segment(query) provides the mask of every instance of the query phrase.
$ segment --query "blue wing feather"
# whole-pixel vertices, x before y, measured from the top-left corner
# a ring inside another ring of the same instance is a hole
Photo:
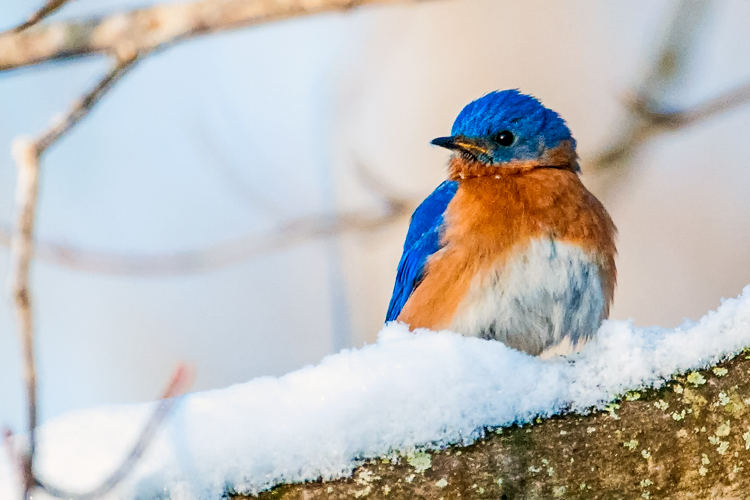
[[[410,226],[405,240],[403,253],[399,263],[393,293],[386,317],[386,322],[397,319],[406,302],[421,281],[425,263],[429,257],[440,249],[440,238],[444,221],[443,216],[446,209],[456,192],[458,185],[455,181],[445,181],[432,192],[420,205],[412,215]]]

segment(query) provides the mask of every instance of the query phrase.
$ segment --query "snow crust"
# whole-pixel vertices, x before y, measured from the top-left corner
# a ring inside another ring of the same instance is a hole
[[[696,323],[687,323],[675,329],[633,327],[631,322],[607,321],[581,354],[544,361],[510,349],[498,342],[464,337],[449,332],[409,331],[402,324],[385,325],[376,344],[328,356],[320,363],[277,378],[265,377],[223,389],[184,396],[131,476],[109,497],[122,498],[218,499],[227,489],[252,494],[280,483],[347,476],[362,459],[419,448],[433,449],[456,443],[470,443],[491,427],[501,427],[565,411],[586,412],[609,402],[627,390],[660,385],[673,374],[712,365],[750,345],[750,286],[736,299],[730,299]],[[37,469],[42,479],[69,490],[86,491],[107,476],[127,453],[153,408],[153,403],[99,408],[70,413],[44,424],[40,430]],[[17,498],[18,478],[4,453],[0,457],[0,498]]]

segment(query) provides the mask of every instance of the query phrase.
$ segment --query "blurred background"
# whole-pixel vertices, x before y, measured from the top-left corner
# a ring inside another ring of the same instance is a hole
[[[740,0],[602,2],[598,0],[441,0],[378,6],[263,25],[194,39],[147,57],[117,84],[91,114],[44,156],[37,239],[97,252],[147,256],[202,249],[246,236],[262,240],[303,217],[384,212],[383,189],[417,203],[443,179],[448,152],[429,145],[431,138],[448,134],[454,118],[466,103],[494,89],[516,88],[535,95],[566,119],[578,141],[586,184],[601,198],[619,227],[619,281],[612,318],[668,327],[697,319],[750,282],[750,106],[738,104],[682,127],[647,128],[628,104],[638,94],[662,111],[689,109],[750,82],[750,3]],[[320,360],[329,353],[374,342],[382,325],[409,216],[400,215],[366,230],[311,238],[235,261],[171,274],[86,271],[37,259],[33,273],[42,420],[85,406],[141,401],[155,398],[178,360],[193,362],[198,370],[194,390],[219,388],[264,375],[279,375]],[[13,137],[39,133],[108,68],[105,59],[95,57],[0,72],[0,225],[12,225],[15,170],[10,153]],[[25,408],[14,314],[6,291],[0,305],[0,421],[20,430]],[[53,16],[53,21],[148,6],[141,0],[75,0]],[[39,0],[2,0],[0,30],[17,25],[39,6]],[[622,155],[600,155],[636,137],[645,139]],[[0,247],[0,275],[7,276],[8,249]]]

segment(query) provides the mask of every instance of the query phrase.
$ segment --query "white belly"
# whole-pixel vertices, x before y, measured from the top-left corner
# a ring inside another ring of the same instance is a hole
[[[513,348],[538,356],[546,349],[564,344],[576,347],[592,337],[599,328],[605,306],[598,265],[578,247],[548,239],[535,240],[500,267],[475,278],[467,295],[460,305],[450,327],[451,330],[465,335],[498,340]]]

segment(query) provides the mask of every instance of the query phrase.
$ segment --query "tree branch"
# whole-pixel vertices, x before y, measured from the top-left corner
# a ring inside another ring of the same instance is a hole
[[[682,128],[713,117],[717,115],[734,109],[750,102],[750,82],[742,85],[703,102],[690,108],[679,110],[659,112],[641,100],[633,103],[635,112],[641,116],[654,127],[673,129]]]
[[[28,20],[10,31],[13,33],[18,33],[36,24],[62,7],[69,0],[48,0],[48,2],[29,17]]]
[[[17,230],[12,242],[10,273],[11,294],[14,302],[22,352],[23,375],[28,407],[27,423],[29,434],[29,449],[21,465],[27,499],[31,487],[33,475],[32,463],[36,442],[35,430],[37,424],[36,385],[36,371],[34,357],[34,328],[29,286],[29,270],[33,252],[33,232],[38,190],[39,158],[35,142],[27,140],[17,140],[14,144],[13,151],[17,166],[16,206],[18,207]]]
[[[82,119],[87,115],[103,96],[133,65],[137,59],[137,54],[131,53],[122,58],[118,58],[117,62],[109,72],[88,92],[81,98],[75,102],[67,114],[60,120],[55,123],[42,135],[36,141],[37,155],[39,156],[54,143],[58,140]]]
[[[39,260],[81,271],[115,275],[146,276],[168,276],[210,271],[224,268],[252,258],[278,251],[310,240],[344,233],[372,231],[392,223],[410,214],[415,206],[413,201],[402,199],[387,199],[384,212],[374,215],[372,208],[330,215],[323,215],[294,219],[269,232],[249,235],[199,250],[149,255],[131,255],[94,251],[46,241],[36,241],[35,255]],[[0,245],[6,246],[9,240],[7,229],[0,228]]]
[[[114,55],[125,53],[145,54],[179,41],[210,33],[302,16],[327,12],[342,11],[368,4],[394,3],[405,0],[200,0],[191,2],[160,4],[150,7],[107,16],[56,22],[33,27],[22,32],[7,32],[0,35],[0,71],[27,66],[60,59],[88,56],[97,54]]]
[[[29,450],[23,457],[22,469],[24,478],[24,497],[28,499],[34,483],[33,474],[33,460],[36,443],[37,405],[37,395],[36,372],[34,354],[34,333],[33,314],[29,280],[30,266],[34,251],[34,243],[33,239],[38,194],[40,157],[47,149],[85,116],[111,86],[136,59],[134,55],[127,59],[119,61],[115,66],[94,88],[78,101],[61,121],[53,125],[37,139],[15,139],[13,151],[17,167],[16,206],[17,213],[16,230],[11,240],[11,254],[10,275],[11,293],[14,301],[22,351],[23,370],[27,401]]]
[[[689,108],[666,111],[658,108],[659,104],[641,97],[631,98],[628,106],[631,114],[631,120],[628,128],[614,144],[589,162],[588,166],[593,169],[600,170],[614,167],[630,158],[646,142],[662,132],[678,130],[698,123],[750,103],[750,82],[742,85]]]
[[[685,74],[689,60],[696,44],[701,26],[711,5],[709,0],[682,0],[678,5],[666,31],[666,36],[652,65],[645,73],[635,93],[637,97],[630,100],[629,113],[625,118],[616,137],[610,146],[590,160],[584,163],[585,171],[613,174],[613,179],[622,178],[629,167],[629,161],[647,141],[666,129],[661,126],[656,126],[651,113],[643,113],[647,109],[657,114],[665,109],[664,99]]]
[[[351,477],[332,481],[282,485],[253,497],[241,495],[229,490],[227,496],[233,500],[256,498],[260,500],[342,500],[356,498],[371,500],[460,498],[468,500],[573,499],[641,499],[650,500],[683,498],[718,499],[746,498],[750,482],[750,377],[750,350],[712,369],[675,377],[661,389],[630,392],[604,412],[595,412],[589,415],[567,414],[497,431],[488,429],[485,437],[467,447],[455,445],[443,450],[370,459],[354,470]]]

